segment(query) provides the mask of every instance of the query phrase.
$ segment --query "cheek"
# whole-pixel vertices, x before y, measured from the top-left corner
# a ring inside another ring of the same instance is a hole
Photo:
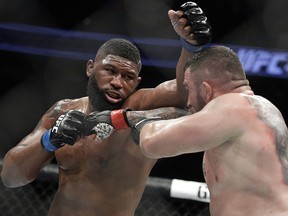
[[[105,74],[98,74],[100,73],[97,74],[93,77],[90,78],[95,79],[96,79],[97,82],[99,87],[101,87],[107,84],[112,80],[111,76],[103,75]]]
[[[195,98],[195,97],[197,94],[197,90],[196,89],[193,85],[189,85],[188,92],[189,90],[189,97],[191,98]]]
[[[190,89],[189,90],[188,98],[187,105],[189,106],[193,106],[194,105],[195,95],[195,91],[194,91]]]
[[[193,88],[192,90],[190,87],[189,92],[187,106],[191,108],[193,108],[194,111],[198,111],[202,109],[205,104],[205,103],[201,95],[201,91],[198,89]]]
[[[123,88],[126,93],[129,94],[133,93],[136,89],[137,85],[137,83],[135,82],[126,82],[123,84]]]
[[[197,111],[200,111],[205,105],[206,104],[205,101],[201,95],[199,94],[197,97],[197,109],[196,107]]]

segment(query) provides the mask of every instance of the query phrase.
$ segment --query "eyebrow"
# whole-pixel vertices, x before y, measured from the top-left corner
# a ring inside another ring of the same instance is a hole
[[[132,69],[130,70],[125,70],[121,73],[131,74],[129,75],[137,76],[137,72],[138,74],[137,70]],[[103,64],[103,66],[107,66],[112,68],[116,71],[119,71],[117,67],[112,64],[108,63],[107,64]],[[121,69],[120,71],[122,71]]]

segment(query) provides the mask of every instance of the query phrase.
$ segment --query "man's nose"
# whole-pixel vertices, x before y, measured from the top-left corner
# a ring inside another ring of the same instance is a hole
[[[188,100],[186,106],[187,109],[191,109],[192,106],[189,99]]]
[[[113,76],[113,79],[111,80],[111,84],[115,87],[118,87],[116,88],[122,87],[122,82],[121,78],[122,80],[121,75],[117,75]]]

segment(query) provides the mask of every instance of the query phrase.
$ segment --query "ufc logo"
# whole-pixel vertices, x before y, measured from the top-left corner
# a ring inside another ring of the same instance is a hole
[[[51,131],[51,132],[58,133],[58,129],[61,123],[65,116],[64,114],[62,115],[60,115],[56,121]]]
[[[199,186],[198,191],[198,197],[204,199],[210,199],[210,194],[206,185],[204,186]]]

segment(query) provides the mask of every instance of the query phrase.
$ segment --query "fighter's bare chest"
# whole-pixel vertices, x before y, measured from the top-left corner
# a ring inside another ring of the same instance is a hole
[[[58,164],[63,170],[85,170],[89,169],[94,170],[102,169],[108,167],[115,166],[113,165],[117,160],[120,164],[123,157],[127,160],[131,155],[131,150],[134,146],[130,143],[124,142],[123,138],[118,137],[118,139],[113,138],[101,141],[101,142],[93,138],[89,138],[85,138],[80,140],[72,146],[66,145],[60,149],[55,152],[55,156]]]

